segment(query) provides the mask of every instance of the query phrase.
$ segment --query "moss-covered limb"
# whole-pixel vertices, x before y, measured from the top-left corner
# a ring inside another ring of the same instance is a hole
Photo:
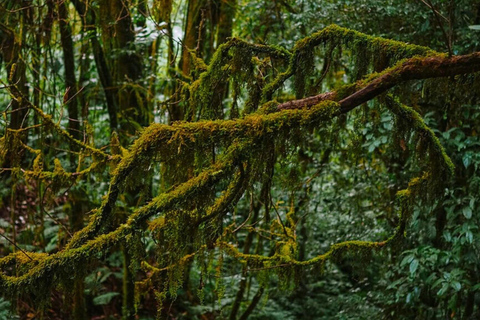
[[[189,52],[191,57],[191,61],[196,72],[204,72],[208,70],[208,66],[203,59],[196,54],[195,50],[190,50]]]
[[[229,83],[231,75],[238,76],[243,72],[242,69],[248,69],[252,63],[251,60],[255,54],[264,54],[274,58],[288,60],[291,55],[289,51],[280,47],[252,44],[236,38],[232,38],[225,43],[219,46],[205,72],[201,73],[198,80],[192,83],[190,87],[190,92],[189,111],[187,115],[187,120],[195,119],[198,117],[204,119],[211,119],[220,118],[222,112],[221,103],[223,99],[223,90],[219,90]],[[206,67],[199,62],[200,69]],[[235,67],[235,61],[242,61]]]
[[[41,299],[42,295],[48,298],[50,289],[64,279],[69,279],[79,273],[88,268],[88,263],[98,255],[103,253],[118,242],[129,233],[127,226],[126,225],[107,235],[103,235],[79,248],[69,250],[65,250],[58,253],[46,256],[36,261],[36,264],[25,264],[19,269],[26,269],[24,273],[18,276],[8,276],[0,272],[0,287],[5,294],[13,295],[21,293],[37,295]],[[10,255],[1,259],[0,266],[4,259],[10,259]],[[22,261],[15,261],[19,263]]]
[[[240,170],[235,176],[234,178],[222,195],[215,201],[214,205],[208,208],[204,217],[201,217],[196,224],[200,224],[212,219],[221,217],[228,212],[228,210],[235,206],[240,199],[244,193],[248,185],[249,179],[249,170]],[[242,168],[243,164],[239,167]]]
[[[203,244],[197,251],[181,256],[183,257],[178,258],[172,263],[164,267],[159,268],[150,264],[146,261],[142,261],[141,265],[141,269],[147,274],[146,278],[135,283],[136,291],[135,303],[138,305],[142,297],[150,292],[156,292],[164,287],[163,292],[164,295],[172,290],[176,290],[183,280],[183,276],[184,272],[189,272],[188,267],[196,256],[202,255],[206,248]],[[175,288],[169,288],[172,284]],[[167,282],[164,281],[168,278]],[[173,278],[179,278],[177,279],[171,279]]]
[[[441,56],[427,57],[414,57],[406,60],[402,60],[392,67],[385,70],[380,73],[376,73],[371,75],[367,78],[354,84],[348,85],[341,89],[302,99],[294,100],[277,105],[277,110],[307,108],[326,100],[340,100],[341,109],[341,113],[345,113],[362,104],[376,97],[395,86],[402,83],[413,80],[419,80],[475,73],[480,71],[480,52],[467,55],[450,57]]]
[[[305,82],[308,75],[313,69],[313,49],[322,44],[329,44],[333,46],[340,45],[346,46],[354,51],[361,51],[362,56],[367,58],[360,62],[367,65],[369,61],[381,56],[393,63],[403,59],[419,55],[425,57],[442,55],[434,51],[429,48],[405,43],[393,40],[377,37],[370,36],[365,34],[335,25],[331,25],[311,35],[296,42],[286,71],[280,74],[271,82],[264,87],[263,92],[264,102],[272,99],[272,94],[291,76],[295,75],[295,85],[297,93],[302,99],[305,91]],[[306,101],[299,99],[297,105],[308,103],[316,104],[326,99],[332,99],[331,94],[327,93]],[[286,105],[279,109],[286,109],[290,108]],[[356,52],[358,56],[361,52]]]
[[[20,133],[34,129],[38,129],[44,126],[44,124],[35,124],[37,125],[32,125],[30,126],[17,129],[7,128],[7,131],[14,133],[20,134]],[[10,111],[9,113],[11,113]]]
[[[35,111],[42,120],[44,124],[52,128],[60,135],[66,139],[71,143],[77,146],[82,149],[88,150],[95,156],[103,159],[112,160],[120,157],[118,156],[112,156],[108,154],[101,150],[84,143],[80,140],[76,139],[67,131],[61,128],[61,126],[54,121],[53,122],[52,116],[44,113],[40,108],[36,106],[32,103],[25,97],[21,93],[21,92],[14,87],[10,87],[10,93],[13,99],[17,100],[22,101],[30,108]]]
[[[198,217],[194,223],[194,227],[198,227],[201,224],[209,220],[220,217],[236,204],[243,194],[247,184],[249,175],[245,174],[243,170],[241,170],[233,174],[233,179],[228,185],[226,189],[215,201],[213,205],[205,209],[205,212],[203,216]],[[149,227],[150,231],[157,233],[163,229],[169,224],[164,215],[157,218],[149,222]],[[243,163],[239,166],[242,167]]]
[[[55,171],[31,170],[24,170],[23,173],[26,179],[46,180],[57,181],[68,181],[73,182],[77,179],[80,179],[85,176],[89,174],[97,168],[103,163],[99,162],[94,162],[88,167],[83,170],[75,172],[69,172],[65,171],[58,160],[59,159],[55,159]]]
[[[403,234],[404,228],[398,228],[396,232],[389,238],[383,241],[361,241],[357,240],[340,242],[331,246],[330,250],[325,253],[308,260],[301,261],[297,260],[290,254],[286,254],[286,252],[291,250],[280,250],[272,256],[266,256],[255,254],[246,254],[241,252],[232,244],[224,242],[219,242],[219,247],[227,254],[241,261],[244,261],[252,267],[256,269],[269,268],[282,268],[286,266],[297,266],[304,267],[318,264],[322,264],[328,260],[333,258],[337,255],[349,252],[356,252],[364,250],[372,250],[382,248]]]
[[[35,267],[27,269],[26,273],[18,277],[11,277],[0,274],[0,287],[10,293],[21,292],[27,293],[40,288],[46,291],[66,274],[70,276],[75,274],[75,267],[81,265],[85,266],[92,259],[112,246],[122,242],[130,234],[143,226],[146,220],[155,214],[172,210],[177,207],[182,207],[182,203],[194,201],[195,198],[200,197],[215,184],[231,175],[230,169],[235,167],[234,163],[237,157],[242,156],[243,147],[237,145],[232,148],[232,152],[216,163],[213,167],[187,182],[179,186],[169,193],[159,195],[147,205],[139,209],[129,218],[127,222],[111,233],[99,236],[80,247],[67,250],[39,259],[39,263]],[[0,260],[0,266],[13,260],[11,255]]]
[[[148,279],[153,278],[159,275],[160,273],[165,272],[180,265],[184,264],[190,261],[201,251],[205,250],[207,246],[203,245],[198,251],[188,254],[178,259],[178,262],[169,265],[165,267],[159,268],[151,265],[147,262],[146,261],[142,261],[141,266],[142,270],[149,273],[147,280]]]
[[[386,105],[391,112],[396,116],[398,120],[409,124],[410,130],[417,130],[422,137],[422,138],[430,140],[429,149],[430,157],[430,162],[437,162],[441,164],[441,166],[445,168],[445,171],[453,176],[455,167],[440,141],[431,128],[427,126],[420,114],[412,108],[401,103],[391,96],[390,95],[386,97]]]
[[[75,266],[85,264],[97,254],[122,241],[133,229],[142,228],[147,219],[160,212],[165,212],[182,207],[185,202],[200,196],[209,188],[232,174],[237,162],[243,157],[249,157],[249,152],[245,152],[246,146],[250,151],[252,147],[252,140],[263,138],[266,133],[274,136],[278,133],[302,126],[315,126],[321,121],[328,120],[338,111],[338,104],[331,102],[326,102],[308,110],[288,110],[278,113],[249,116],[244,119],[228,121],[213,121],[201,123],[179,123],[173,126],[154,125],[147,128],[118,166],[114,174],[108,195],[102,206],[92,218],[90,224],[81,231],[75,234],[67,249],[63,251],[40,260],[37,266],[19,277],[8,277],[2,274],[1,281],[1,286],[10,292],[25,292],[35,287],[48,288],[55,282],[62,278],[61,273],[74,274]],[[121,186],[138,165],[147,163],[154,158],[156,152],[161,152],[172,143],[198,132],[212,136],[212,131],[229,137],[248,138],[245,143],[233,143],[224,158],[219,159],[212,168],[201,173],[194,178],[180,185],[168,193],[159,195],[148,204],[137,210],[129,218],[127,222],[108,234],[98,235],[107,225]],[[53,277],[52,281],[44,280]],[[238,195],[238,191],[231,194]]]
[[[343,113],[347,112],[359,105],[370,100],[398,84],[408,81],[453,76],[461,74],[468,74],[480,71],[480,52],[462,56],[446,57],[442,56],[432,57],[416,57],[409,59],[390,68],[378,75],[374,75],[375,80],[369,81],[353,94],[339,101]]]
[[[294,250],[295,244],[293,239],[277,242],[277,249],[274,255],[270,256],[266,256],[255,254],[249,254],[240,252],[237,247],[230,243],[223,241],[218,241],[218,246],[227,254],[237,259],[246,263],[250,266],[252,271],[267,269],[279,269],[287,267],[304,267],[316,265],[323,265],[326,261],[334,258],[339,255],[349,252],[361,252],[375,250],[383,248],[397,241],[403,237],[415,203],[416,198],[423,198],[426,192],[425,185],[429,183],[433,176],[427,172],[418,177],[412,178],[406,189],[402,190],[397,193],[397,201],[399,205],[399,221],[395,232],[387,239],[383,241],[364,241],[356,240],[340,242],[332,245],[328,251],[311,259],[302,261],[296,259]]]
[[[0,268],[5,268],[9,266],[14,265],[17,263],[24,265],[25,264],[34,263],[43,259],[49,255],[45,253],[29,252],[28,252],[20,250],[18,251],[13,253],[7,256],[0,259]]]
[[[93,240],[86,241],[82,246],[69,248],[57,253],[39,258],[36,265],[28,268],[25,273],[18,276],[10,276],[0,273],[0,289],[12,294],[21,292],[28,293],[37,290],[47,293],[50,288],[66,277],[68,278],[76,274],[78,266],[88,266],[89,262],[113,246],[123,242],[128,236],[139,229],[143,229],[146,221],[155,214],[166,212],[182,206],[185,202],[189,202],[198,197],[202,197],[204,193],[219,182],[232,174],[231,170],[235,167],[234,162],[238,161],[237,158],[242,156],[243,147],[236,145],[224,158],[220,159],[217,163],[194,178],[180,185],[170,192],[161,194],[146,205],[136,210],[125,223],[121,225],[115,230],[109,233],[96,236]],[[0,266],[12,261],[12,255],[0,259]],[[88,234],[91,229],[86,228],[84,232]]]
[[[266,84],[263,89],[262,92],[262,102],[266,102],[272,100],[274,92],[284,84],[286,80],[293,76],[294,74],[294,69],[290,64],[288,68],[286,71],[285,71],[277,75],[271,82]]]
[[[222,242],[218,245],[225,253],[241,261],[245,261],[247,264],[256,269],[269,268],[281,268],[287,266],[309,266],[321,263],[323,263],[337,255],[349,251],[353,251],[378,249],[386,246],[389,240],[380,242],[366,241],[347,241],[338,243],[331,246],[330,250],[323,254],[308,260],[300,261],[289,255],[285,255],[277,252],[272,256],[266,256],[255,254],[247,254],[240,252],[233,244]]]
[[[273,93],[289,78],[295,74],[295,85],[298,97],[302,97],[305,91],[305,82],[309,73],[313,71],[313,48],[325,43],[350,46],[354,49],[364,51],[363,56],[367,54],[373,57],[386,56],[391,63],[417,55],[426,57],[433,56],[440,56],[440,54],[428,48],[404,43],[392,40],[370,36],[351,30],[334,25],[332,25],[296,42],[292,53],[285,49],[273,46],[251,44],[234,38],[221,45],[215,53],[211,63],[207,67],[203,63],[199,64],[200,69],[207,69],[201,74],[199,79],[192,84],[190,90],[190,114],[189,119],[193,119],[195,113],[204,114],[208,108],[219,108],[218,101],[212,105],[216,88],[222,83],[227,82],[231,74],[237,74],[239,70],[232,70],[229,66],[232,59],[230,55],[231,49],[236,49],[236,54],[249,64],[254,54],[265,54],[271,57],[284,60],[288,62],[287,70],[277,75],[270,83],[266,84],[262,90],[262,102],[271,101]],[[308,101],[315,104],[322,100],[317,98]],[[215,115],[206,115],[210,118],[215,118]],[[213,114],[221,111],[212,110]]]
[[[288,101],[280,104],[277,107],[278,110],[299,109],[308,108],[321,102],[326,100],[337,101],[337,91],[332,91],[313,96],[295,100]]]
[[[264,54],[276,59],[287,60],[291,57],[291,52],[286,49],[285,48],[273,45],[269,45],[253,44],[237,38],[233,38],[225,43],[231,46],[240,48],[248,50],[256,54]]]
[[[220,69],[225,66],[228,51],[232,48],[240,48],[242,53],[250,56],[253,54],[267,54],[273,58],[285,60],[289,62],[288,68],[285,72],[281,73],[271,82],[264,87],[263,92],[264,102],[269,101],[276,90],[289,78],[293,75],[297,74],[298,81],[305,81],[304,76],[305,72],[309,72],[312,68],[305,65],[305,61],[311,61],[313,49],[321,44],[330,43],[342,44],[349,47],[365,50],[368,50],[370,55],[374,57],[381,55],[387,55],[394,62],[417,55],[424,56],[436,56],[441,54],[426,47],[408,44],[402,42],[371,36],[335,25],[331,25],[305,38],[298,41],[295,45],[292,53],[285,49],[279,47],[273,46],[251,44],[235,38],[231,39],[219,47],[205,73],[202,74],[200,82],[205,84],[210,89],[215,86],[215,81],[210,81],[212,77],[214,78],[219,76]],[[198,89],[200,85],[196,84],[193,88],[207,94],[206,90]],[[297,87],[303,87],[300,82]]]
[[[205,186],[209,187],[231,173],[235,166],[234,163],[239,155],[238,152],[244,149],[238,145],[234,143],[231,148],[232,152],[227,153],[227,155],[208,170],[204,171],[194,178],[178,186],[170,192],[161,194],[153,199],[150,203],[139,209],[127,220],[132,221],[140,219],[145,222],[152,214],[160,211],[165,212],[174,209],[176,205],[181,206],[182,202],[187,200],[188,196],[191,202],[196,196],[200,196]],[[120,173],[115,174],[108,194],[102,205],[92,217],[88,225],[83,229],[76,233],[67,246],[67,250],[80,246],[87,241],[96,237],[109,223],[113,218],[111,214],[115,206],[115,202],[120,191],[119,181],[119,177],[125,169],[130,167],[123,164],[123,169],[120,169]],[[133,162],[130,166],[136,166]],[[125,158],[130,159],[130,155]]]
[[[7,293],[22,292],[27,293],[35,291],[45,293],[64,276],[70,276],[80,271],[75,269],[80,265],[87,265],[89,261],[109,248],[121,242],[135,230],[142,229],[147,219],[156,214],[181,208],[185,202],[202,196],[206,190],[232,174],[231,170],[244,154],[244,148],[252,143],[245,143],[242,145],[234,145],[224,159],[220,159],[212,168],[203,172],[196,177],[172,190],[171,192],[159,195],[147,205],[139,209],[130,217],[126,223],[121,225],[114,231],[107,234],[101,235],[79,247],[63,251],[53,255],[39,258],[36,265],[23,263],[24,266],[33,266],[18,277],[12,277],[0,274],[0,288],[5,289]],[[408,212],[400,217],[401,223],[394,236],[387,240],[380,242],[358,241],[348,241],[334,245],[327,253],[306,261],[299,261],[294,258],[294,251],[290,250],[291,244],[283,243],[275,254],[269,258],[259,255],[249,255],[238,252],[237,248],[227,243],[218,243],[227,253],[240,260],[247,260],[253,268],[263,268],[298,267],[320,264],[337,255],[348,251],[369,250],[383,247],[389,242],[403,235],[408,217]],[[425,175],[420,178],[412,180],[407,189],[399,193],[399,197],[407,210],[412,199],[422,190],[422,183],[430,177]],[[0,260],[0,265],[5,265],[6,261],[13,261],[10,256]]]
[[[256,139],[268,134],[275,136],[282,132],[288,132],[294,128],[316,125],[320,122],[330,120],[338,111],[338,103],[328,101],[308,110],[290,110],[269,114],[257,114],[248,116],[242,119],[228,120],[203,121],[190,123],[180,122],[171,125],[153,124],[144,130],[140,137],[135,141],[128,154],[124,156],[113,174],[107,196],[99,209],[85,229],[75,234],[67,247],[72,248],[82,244],[87,240],[96,235],[111,217],[116,200],[121,191],[128,184],[132,184],[131,176],[143,176],[142,170],[146,170],[154,159],[165,160],[165,157],[174,157],[182,155],[181,151],[182,147],[187,149],[202,141],[201,147],[204,148],[209,142],[222,140],[231,141],[235,139]]]
[[[211,140],[219,141],[231,141],[236,138],[257,138],[262,136],[266,133],[270,133],[274,134],[279,132],[310,125],[315,125],[322,121],[329,120],[338,112],[338,103],[331,101],[325,101],[308,110],[285,110],[281,112],[269,113],[265,114],[263,109],[256,113],[241,119],[231,120],[221,120],[190,122],[179,122],[169,125],[154,124],[147,128],[139,139],[135,142],[130,155],[125,158],[119,166],[118,174],[123,179],[129,175],[125,172],[129,166],[130,161],[149,152],[167,150],[169,148],[178,149],[178,145],[174,145],[176,141],[181,141],[186,148],[189,143],[201,141],[204,143]]]
[[[47,171],[43,170],[43,155],[41,150],[32,148],[19,139],[14,139],[14,143],[21,145],[26,150],[36,155],[36,156],[33,162],[33,170],[25,170],[21,169],[21,172],[26,179],[47,180],[53,181],[53,185],[61,186],[66,184],[69,185],[76,179],[78,179],[90,173],[100,166],[105,164],[109,160],[119,161],[119,157],[112,157],[109,159],[105,158],[94,162],[88,167],[83,170],[74,172],[68,172],[64,170],[59,159],[54,159],[54,171]],[[14,134],[18,134],[18,131],[7,130]]]
[[[295,46],[297,48],[301,48],[317,46],[323,43],[328,42],[342,43],[347,46],[359,46],[370,49],[372,53],[377,55],[382,52],[383,52],[395,58],[400,59],[417,55],[428,56],[434,56],[439,54],[439,53],[427,47],[409,44],[403,42],[372,36],[356,31],[345,28],[333,24],[315,33],[310,36],[298,41]]]
[[[417,141],[418,157],[426,167],[424,170],[428,170],[431,174],[429,178],[429,188],[430,194],[426,194],[427,198],[435,199],[437,195],[441,195],[446,184],[453,175],[455,167],[452,161],[432,129],[426,125],[421,115],[412,108],[404,105],[388,94],[385,99],[385,106],[396,116],[397,130],[397,134],[401,135],[407,141],[412,131],[416,133],[415,137]]]

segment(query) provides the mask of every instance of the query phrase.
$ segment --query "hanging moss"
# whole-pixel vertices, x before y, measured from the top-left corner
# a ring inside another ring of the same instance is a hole
[[[307,90],[306,85],[310,78],[314,70],[314,53],[312,49],[306,50],[300,50],[295,56],[295,63],[294,67],[295,71],[295,77],[294,86],[296,94],[296,98],[303,98]]]
[[[194,123],[180,123],[172,127],[166,126],[154,125],[147,129],[137,141],[129,152],[122,160],[115,171],[110,190],[102,206],[97,213],[93,215],[91,223],[74,237],[69,245],[68,249],[41,259],[35,268],[18,277],[0,276],[0,286],[10,292],[29,292],[40,287],[48,291],[55,282],[49,276],[46,280],[46,275],[54,275],[60,279],[62,274],[72,273],[76,265],[82,265],[88,268],[88,262],[98,254],[126,238],[136,227],[140,227],[151,216],[159,212],[171,210],[182,205],[182,201],[190,201],[203,194],[203,188],[207,188],[229,175],[232,168],[232,161],[239,156],[249,156],[243,152],[246,145],[251,146],[251,143],[241,144],[236,143],[232,144],[226,158],[195,178],[179,186],[170,192],[156,197],[147,205],[139,209],[130,217],[126,223],[119,226],[115,231],[102,235],[97,234],[105,224],[109,224],[111,209],[107,210],[109,206],[113,206],[121,184],[125,182],[134,168],[147,159],[152,157],[155,149],[164,150],[163,146],[170,141],[173,135],[178,139],[183,135],[190,136],[194,133],[204,133],[206,129],[212,134],[243,136],[250,139],[258,138],[265,134],[288,130],[298,125],[309,126],[330,119],[338,108],[338,104],[331,102],[325,102],[316,107],[309,110],[290,110],[279,113],[263,115],[253,115],[241,120],[231,121],[215,121]],[[54,173],[63,175],[65,171],[57,161]],[[222,200],[217,207],[221,207]]]
[[[141,269],[147,273],[146,278],[137,282],[135,305],[140,305],[141,292],[154,291],[160,311],[167,296],[174,297],[182,284],[187,265],[196,258],[202,269],[202,277],[207,275],[215,257],[220,257],[215,269],[216,279],[221,279],[224,255],[239,261],[247,272],[258,272],[260,285],[265,288],[270,277],[277,276],[283,289],[290,289],[308,267],[322,273],[327,261],[338,259],[348,254],[358,254],[362,257],[394,243],[403,237],[414,206],[418,201],[438,199],[453,170],[453,165],[439,141],[417,112],[392,98],[379,101],[378,105],[385,105],[396,116],[396,135],[413,140],[418,155],[421,174],[411,180],[406,188],[397,193],[398,226],[390,237],[382,241],[345,241],[334,244],[327,251],[307,260],[299,260],[296,233],[296,219],[293,205],[283,221],[270,195],[277,159],[285,159],[313,129],[323,126],[341,113],[339,102],[323,101],[310,108],[279,111],[273,97],[291,76],[297,98],[304,97],[309,91],[309,80],[314,74],[316,54],[325,50],[344,50],[356,57],[354,75],[358,82],[339,87],[332,99],[340,100],[403,63],[402,59],[441,55],[430,49],[366,35],[333,25],[297,42],[291,51],[274,46],[251,44],[234,38],[221,45],[208,64],[191,52],[195,72],[184,78],[178,95],[188,107],[186,122],[176,122],[169,125],[153,124],[143,129],[128,150],[123,149],[116,133],[111,136],[110,153],[76,139],[39,108],[29,104],[39,117],[47,131],[57,133],[58,137],[78,147],[80,158],[91,157],[91,161],[79,162],[77,172],[67,172],[59,159],[55,159],[50,169],[41,150],[34,149],[21,142],[19,131],[8,130],[7,135],[0,138],[0,145],[9,150],[28,150],[33,156],[32,170],[13,169],[16,176],[50,182],[54,191],[109,165],[111,169],[110,187],[99,208],[93,211],[88,225],[73,236],[65,249],[49,255],[19,252],[0,258],[0,267],[6,271],[8,266],[17,265],[16,274],[0,273],[0,289],[9,294],[35,294],[36,301],[42,301],[54,286],[62,283],[67,288],[72,277],[80,277],[90,270],[94,262],[112,247],[124,246],[132,261],[126,268],[133,273]],[[232,211],[247,190],[260,186],[260,200],[263,204],[265,225],[243,227],[247,232],[261,234],[273,243],[271,252],[267,254],[261,250],[241,252],[233,241],[237,225],[223,226],[226,214]],[[146,183],[157,163],[166,164],[164,168],[190,171],[186,173],[162,172],[163,176],[172,175],[171,183],[144,205],[125,216],[117,214],[117,203],[126,192]],[[155,266],[147,263],[141,238],[146,232],[157,241],[159,254]],[[234,93],[229,121],[225,119],[226,106],[217,92],[220,86],[226,91],[230,86]],[[169,8],[164,12],[156,6],[158,19],[169,20]],[[220,280],[216,285],[219,299],[226,287]],[[247,95],[242,118],[239,103]],[[373,70],[379,71],[361,79]],[[0,161],[6,155],[0,150]],[[412,59],[420,64],[423,58]],[[168,8],[172,3],[163,1]],[[204,294],[200,285],[199,295]]]
[[[189,108],[187,120],[198,119],[219,119],[223,113],[222,101],[217,99],[215,101],[215,96],[221,86],[227,86],[231,77],[233,77],[233,81],[237,86],[241,80],[252,78],[252,58],[254,54],[263,54],[277,58],[284,59],[288,58],[290,54],[287,50],[274,46],[270,46],[251,44],[233,37],[232,39],[219,46],[205,72],[201,73],[199,79],[192,83],[189,90],[190,94]]]
[[[428,172],[431,177],[428,180],[428,192],[423,196],[427,199],[433,200],[441,196],[450,178],[453,176],[455,167],[453,163],[438,139],[432,129],[427,126],[420,115],[413,109],[400,103],[389,95],[386,99],[386,105],[391,112],[395,115],[396,123],[396,134],[406,141],[410,140],[411,132],[415,133],[414,138],[416,142],[417,150],[416,154],[422,167],[423,171]]]

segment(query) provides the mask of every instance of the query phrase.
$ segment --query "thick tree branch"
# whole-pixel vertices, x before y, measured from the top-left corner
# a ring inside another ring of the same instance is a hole
[[[361,81],[356,84],[356,91],[352,94],[344,98],[339,101],[341,107],[339,113],[345,113],[385,92],[395,86],[401,83],[412,80],[420,80],[432,78],[444,77],[480,72],[480,52],[471,54],[451,57],[445,57],[441,56],[421,58],[415,57],[407,60],[393,67],[386,70],[370,81]],[[333,91],[302,99],[285,102],[277,106],[277,110],[292,109],[298,109],[311,107],[325,100],[338,100],[339,96],[338,91]]]

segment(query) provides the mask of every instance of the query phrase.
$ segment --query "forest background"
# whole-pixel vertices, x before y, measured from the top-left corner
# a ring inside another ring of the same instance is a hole
[[[480,62],[475,52],[480,51],[480,2],[471,0],[249,0],[21,0],[1,0],[0,13],[0,319],[392,319],[480,319],[480,206],[480,137]],[[362,89],[383,90],[365,98]]]

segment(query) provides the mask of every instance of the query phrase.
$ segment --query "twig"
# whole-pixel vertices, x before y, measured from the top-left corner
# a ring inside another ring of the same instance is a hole
[[[34,261],[26,252],[15,243],[3,234],[1,232],[0,235],[1,236],[5,239],[17,249],[20,251],[27,257],[32,261]]]
[[[431,1],[432,0],[418,0],[420,1],[428,6],[432,11],[437,21],[437,23],[441,30],[445,39],[449,56],[452,56],[453,54],[451,42],[451,38],[447,35],[446,31],[442,23],[440,18],[441,18],[445,19],[450,25],[450,21],[438,12],[433,5]],[[428,3],[426,2],[424,1],[428,1]]]
[[[437,14],[447,22],[449,22],[449,19],[448,19],[439,12],[432,6],[424,0],[417,0],[419,1],[426,5],[429,8],[435,11],[433,12]]]
[[[282,226],[284,233],[288,238],[292,238],[288,233],[284,224],[276,207],[273,202],[272,197],[270,197],[270,201],[273,207],[278,219]]]
[[[48,185],[47,185],[42,195],[42,197],[40,200],[40,208],[44,214],[45,214],[54,221],[58,225],[62,226],[69,236],[71,239],[72,235],[68,229],[62,222],[58,220],[48,212],[45,210],[44,206],[45,196],[47,192],[51,185],[51,183]]]
[[[253,195],[251,192],[250,208],[249,213],[247,218],[240,226],[235,229],[232,233],[236,233],[239,229],[243,228],[245,225],[249,220],[253,211]]]

